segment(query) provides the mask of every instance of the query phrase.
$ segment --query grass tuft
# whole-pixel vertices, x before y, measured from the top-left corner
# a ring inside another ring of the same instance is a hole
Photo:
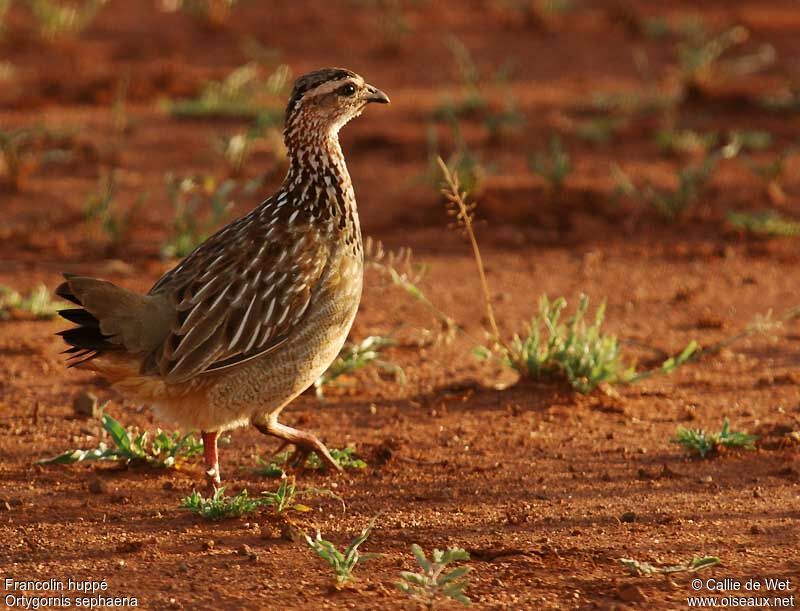
[[[373,518],[365,529],[357,537],[352,540],[344,552],[339,551],[333,543],[322,538],[321,533],[317,531],[316,537],[312,539],[309,535],[304,534],[305,539],[310,548],[316,552],[319,557],[326,561],[333,571],[335,579],[335,588],[342,588],[354,579],[353,571],[361,562],[382,556],[380,554],[370,553],[362,554],[359,550],[359,546],[366,542],[374,526],[375,518]]]
[[[729,421],[725,418],[721,431],[713,433],[708,433],[701,429],[690,429],[683,427],[679,427],[673,442],[681,445],[690,453],[704,459],[718,453],[721,447],[754,450],[757,437],[743,432],[731,431],[729,427]]]
[[[283,467],[286,463],[290,455],[289,450],[275,455],[268,461],[258,458],[259,467],[254,472],[266,477],[276,478],[285,476],[285,471]],[[354,456],[355,448],[350,447],[340,449],[336,448],[329,448],[332,458],[344,469],[361,469],[366,468],[367,463],[361,459]],[[315,452],[310,452],[303,467],[308,469],[319,470],[327,470],[327,465],[321,461]]]
[[[198,181],[191,177],[180,179],[169,173],[166,178],[168,194],[174,209],[174,214],[172,230],[161,250],[162,256],[167,259],[184,257],[190,253],[206,239],[214,229],[223,223],[228,217],[233,204],[229,197],[236,186],[236,181],[227,180],[219,184],[212,177],[205,177]],[[201,218],[201,209],[207,202],[209,211]]]
[[[381,349],[395,345],[394,339],[377,336],[369,336],[360,342],[356,343],[349,343],[344,346],[337,357],[324,373],[314,383],[318,399],[324,399],[324,387],[336,384],[335,380],[343,376],[351,374],[370,365],[374,365],[385,371],[390,372],[398,383],[403,384],[405,380],[405,374],[401,367],[393,363],[381,359]]]
[[[280,101],[285,98],[291,75],[291,71],[287,65],[280,65],[266,77],[262,76],[259,64],[253,61],[235,69],[221,81],[211,81],[207,83],[198,97],[167,102],[167,110],[173,116],[181,118],[220,118],[241,117],[281,122],[283,111]]]
[[[562,190],[566,179],[572,172],[573,168],[570,156],[564,149],[559,136],[554,136],[550,139],[549,148],[545,153],[541,151],[531,155],[529,158],[529,166],[532,171],[544,179],[552,191],[557,193]]]
[[[727,215],[728,222],[734,227],[756,236],[777,237],[792,237],[800,235],[800,222],[788,218],[773,210],[755,213],[729,211]]]
[[[262,504],[260,500],[249,498],[246,489],[231,497],[224,494],[225,487],[216,488],[211,497],[206,498],[196,491],[182,500],[182,507],[198,515],[207,520],[216,521],[224,519],[238,517],[255,512]]]
[[[194,458],[203,452],[203,442],[190,433],[181,436],[178,432],[170,434],[159,430],[151,438],[147,431],[136,434],[127,430],[117,421],[108,414],[103,414],[101,418],[102,426],[111,438],[112,447],[101,441],[97,448],[86,450],[70,450],[52,458],[39,460],[39,464],[70,464],[87,461],[113,461],[125,464],[142,464],[158,468],[176,468],[179,463]]]
[[[695,556],[690,561],[677,565],[663,567],[659,567],[643,562],[638,561],[634,559],[624,558],[619,559],[620,564],[626,568],[631,575],[636,576],[644,576],[656,574],[666,574],[680,572],[693,572],[712,567],[720,563],[719,557],[709,556]]]
[[[65,308],[68,305],[61,301],[53,299],[47,287],[43,284],[40,284],[26,296],[9,287],[0,285],[0,320],[6,320],[13,317],[15,312],[22,312],[30,314],[39,319],[51,319],[57,316],[58,310]]]
[[[76,37],[92,23],[100,9],[106,4],[108,0],[80,0],[64,3],[51,0],[28,0],[28,6],[36,22],[41,37],[49,42]]]
[[[469,580],[466,576],[471,569],[465,566],[457,567],[447,571],[448,565],[454,562],[467,561],[471,558],[465,550],[458,548],[449,548],[445,552],[435,548],[429,560],[419,545],[413,544],[411,548],[419,566],[422,570],[418,572],[402,571],[401,575],[402,581],[396,582],[396,587],[407,594],[411,599],[424,605],[429,609],[433,609],[439,599],[449,599],[465,605],[471,604],[470,598],[465,595],[464,591],[469,585]]]
[[[585,318],[588,308],[588,296],[581,295],[576,313],[565,322],[561,322],[561,315],[568,302],[563,298],[558,298],[551,302],[545,295],[540,298],[538,315],[531,322],[523,335],[515,334],[509,345],[500,348],[506,363],[523,377],[533,379],[566,379],[571,386],[582,393],[590,392],[603,382],[614,383],[630,380],[635,373],[635,368],[624,363],[621,354],[621,347],[616,337],[602,332],[601,328],[605,315],[605,304],[601,304],[596,311],[593,322],[587,322]],[[492,353],[486,348],[480,348],[477,354],[485,359]]]

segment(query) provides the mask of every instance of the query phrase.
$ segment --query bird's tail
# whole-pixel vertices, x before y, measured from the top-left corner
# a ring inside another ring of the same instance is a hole
[[[58,311],[60,316],[78,325],[58,333],[69,346],[64,352],[69,354],[69,367],[79,365],[108,352],[125,351],[137,353],[148,348],[143,343],[148,335],[142,328],[144,316],[149,308],[148,297],[126,290],[106,281],[64,273],[65,280],[55,291],[58,296],[79,306]]]

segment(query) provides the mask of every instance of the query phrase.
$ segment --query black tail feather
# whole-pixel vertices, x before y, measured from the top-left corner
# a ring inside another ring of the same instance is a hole
[[[82,326],[93,327],[99,327],[99,320],[83,308],[74,308],[72,309],[67,309],[59,310],[58,313],[61,317],[69,321]]]
[[[59,297],[66,300],[71,302],[77,305],[82,305],[79,299],[73,294],[68,282],[68,281],[59,285],[56,289],[55,294]],[[65,273],[65,277],[67,278],[70,276]]]
[[[63,318],[79,326],[57,332],[70,347],[63,352],[69,354],[69,367],[73,367],[96,357],[105,352],[123,349],[120,346],[109,341],[107,336],[101,333],[99,319],[83,308],[71,308],[58,311],[58,314]],[[56,295],[77,305],[82,306],[81,301],[72,291],[69,285],[70,274],[64,274],[67,281],[61,284],[55,291]]]

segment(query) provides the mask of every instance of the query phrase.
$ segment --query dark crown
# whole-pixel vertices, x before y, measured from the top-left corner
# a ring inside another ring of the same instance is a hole
[[[297,103],[303,96],[307,92],[326,82],[351,77],[356,77],[357,75],[351,71],[340,68],[325,68],[306,74],[298,78],[295,82],[289,102],[287,106],[286,114],[287,118],[291,115]]]

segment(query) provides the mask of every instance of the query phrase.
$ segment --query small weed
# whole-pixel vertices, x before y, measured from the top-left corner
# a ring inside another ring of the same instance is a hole
[[[394,375],[396,381],[401,384],[405,382],[405,376],[401,367],[380,358],[380,349],[396,344],[393,339],[377,336],[369,336],[358,343],[349,343],[344,346],[335,360],[328,368],[315,382],[315,387],[318,398],[324,399],[324,386],[332,385],[337,378],[350,374],[369,365],[374,365]]]
[[[237,133],[231,136],[218,138],[214,143],[215,151],[221,155],[228,165],[231,174],[237,176],[241,174],[251,155],[258,150],[264,150],[271,153],[276,162],[281,162],[286,159],[286,149],[283,141],[282,130],[276,114],[271,112],[265,112],[258,115],[252,126],[246,131]]]
[[[595,313],[594,322],[587,324],[585,317],[588,307],[588,298],[582,294],[576,313],[564,323],[560,321],[561,314],[566,305],[566,300],[560,297],[551,303],[545,295],[540,299],[538,316],[531,322],[524,335],[515,335],[508,346],[504,346],[501,352],[507,364],[525,378],[538,379],[566,379],[572,387],[582,393],[590,392],[603,382],[613,383],[629,380],[635,373],[635,369],[622,361],[620,344],[615,336],[602,333],[601,328],[605,313],[605,304],[601,304]],[[492,353],[486,348],[480,348],[477,354],[486,359]]]
[[[328,490],[312,488],[298,490],[294,477],[287,477],[284,473],[281,477],[280,484],[275,492],[262,492],[260,497],[254,498],[249,497],[246,489],[232,497],[224,495],[224,487],[215,489],[214,494],[210,497],[204,497],[196,491],[182,500],[182,506],[208,520],[215,521],[228,518],[238,517],[252,513],[262,508],[271,508],[274,513],[284,517],[287,511],[310,512],[311,508],[296,501],[301,496],[311,494],[332,496],[344,504],[340,497]]]
[[[30,314],[39,319],[51,319],[57,316],[58,311],[67,305],[63,302],[53,299],[50,292],[44,284],[40,284],[26,296],[6,286],[0,285],[0,320],[6,320],[13,317],[15,312],[22,312]]]
[[[354,579],[353,570],[363,561],[380,557],[381,554],[370,553],[364,554],[360,553],[359,548],[368,538],[374,526],[374,518],[361,533],[361,534],[352,540],[344,552],[339,551],[334,544],[322,538],[321,534],[318,530],[316,537],[312,539],[309,535],[303,534],[310,548],[316,552],[318,556],[327,562],[335,574],[335,587],[341,588]]]
[[[182,507],[198,515],[207,520],[216,521],[243,516],[254,512],[263,504],[261,500],[249,498],[247,490],[243,490],[234,496],[230,497],[224,494],[225,487],[216,488],[211,497],[206,498],[196,491],[182,500]]]
[[[455,149],[446,160],[446,164],[450,172],[457,176],[461,185],[471,193],[478,194],[482,191],[485,179],[494,169],[484,164],[479,155],[471,150],[462,135],[458,120],[454,119],[449,122]],[[430,126],[427,133],[428,147],[428,169],[423,179],[438,191],[440,184],[440,173],[437,160],[440,156],[437,131],[434,126]]]
[[[539,29],[550,30],[556,25],[560,18],[574,9],[576,4],[575,0],[506,0],[506,4],[517,10],[523,17],[529,26]]]
[[[544,178],[551,190],[557,193],[562,190],[566,179],[571,173],[573,168],[570,156],[564,149],[558,136],[553,136],[550,140],[549,147],[546,152],[537,152],[529,157],[529,166],[532,171]]]
[[[766,192],[773,204],[780,205],[786,203],[787,197],[784,191],[783,184],[786,175],[787,163],[790,157],[796,154],[796,148],[790,147],[778,154],[775,158],[763,163],[757,162],[748,155],[743,155],[742,159],[745,164],[763,183]]]
[[[203,444],[191,432],[182,436],[178,433],[168,434],[158,429],[151,439],[147,432],[135,434],[127,430],[117,421],[107,414],[103,414],[101,418],[102,426],[109,435],[113,444],[110,448],[106,443],[102,442],[96,448],[88,450],[71,450],[52,458],[37,461],[41,464],[70,464],[86,461],[112,461],[128,464],[144,464],[158,468],[174,468],[182,461],[190,460],[203,452]]]
[[[445,551],[434,549],[430,561],[419,545],[414,544],[410,547],[422,571],[416,573],[407,571],[401,571],[402,581],[396,582],[396,586],[413,600],[423,604],[428,609],[434,609],[437,601],[441,598],[453,600],[465,605],[471,604],[471,600],[464,594],[464,590],[469,586],[469,581],[466,577],[471,568],[464,566],[447,570],[450,563],[469,560],[470,556],[465,550],[457,548],[451,548]]]
[[[28,0],[27,4],[36,22],[41,38],[51,42],[58,40],[76,37],[92,23],[100,9],[106,4],[108,0],[91,0],[75,1],[68,3],[62,3],[52,0]]]
[[[673,155],[698,154],[705,154],[716,144],[719,138],[717,134],[712,132],[708,133],[702,133],[692,130],[659,130],[655,136],[656,144],[662,152]]]
[[[312,511],[310,507],[296,502],[295,497],[302,493],[307,491],[297,491],[294,477],[290,477],[282,476],[278,489],[274,492],[262,492],[262,504],[272,507],[275,513],[281,514],[289,510],[304,512]]]
[[[199,183],[192,177],[180,179],[168,173],[166,178],[168,194],[174,210],[173,226],[170,234],[161,251],[164,258],[179,258],[189,254],[210,235],[211,231],[220,225],[228,216],[233,204],[228,198],[236,185],[235,181],[227,180],[219,184],[211,177],[205,177]],[[210,210],[204,219],[200,217],[201,206],[207,202]]]
[[[775,49],[770,45],[764,44],[754,53],[742,55],[723,61],[721,57],[732,48],[743,45],[750,37],[749,31],[741,26],[735,26],[726,30],[715,36],[709,35],[703,26],[687,32],[684,40],[679,46],[678,51],[681,74],[685,89],[689,91],[702,91],[703,87],[715,81],[724,80],[733,77],[740,77],[757,72],[774,62],[776,57]]]
[[[496,140],[507,131],[512,131],[524,125],[524,116],[519,112],[516,100],[512,93],[506,90],[502,107],[489,102],[485,94],[487,88],[497,89],[505,86],[510,74],[510,68],[508,64],[497,69],[492,77],[488,78],[482,74],[469,51],[462,41],[455,37],[447,37],[446,43],[453,57],[461,91],[457,99],[446,97],[435,110],[433,116],[435,120],[454,123],[461,119],[476,119],[482,121],[487,130],[491,139]]]
[[[386,252],[383,248],[381,242],[367,237],[364,246],[364,255],[365,267],[377,270],[382,274],[395,286],[399,287],[413,299],[420,302],[431,312],[439,326],[434,342],[442,340],[446,343],[453,339],[456,332],[460,329],[456,321],[433,304],[424,293],[419,285],[427,269],[423,266],[413,264],[411,249],[404,248],[397,251]]]
[[[574,127],[574,134],[580,139],[599,146],[608,144],[614,137],[618,131],[626,125],[626,121],[621,118],[611,116],[603,115],[580,122]]]
[[[270,115],[273,122],[280,123],[283,111],[281,104],[286,92],[291,74],[287,65],[280,65],[266,78],[262,77],[258,62],[251,62],[233,70],[223,81],[212,81],[206,84],[198,98],[169,101],[166,108],[173,116],[182,118],[215,117],[238,117],[255,118]]]
[[[541,299],[539,316],[532,322],[524,336],[516,335],[510,343],[502,340],[496,321],[482,259],[473,228],[474,203],[467,203],[467,193],[461,189],[457,179],[440,158],[439,164],[444,180],[442,191],[447,199],[449,213],[456,217],[457,224],[463,229],[470,243],[478,272],[489,328],[487,334],[490,346],[475,348],[475,354],[480,358],[495,358],[505,365],[513,368],[523,377],[557,376],[565,378],[578,392],[589,392],[602,382],[621,383],[635,382],[658,373],[669,373],[679,366],[690,361],[697,351],[697,343],[691,342],[679,355],[666,359],[660,367],[637,373],[633,367],[624,365],[621,359],[619,343],[615,337],[599,332],[604,316],[604,305],[598,309],[593,324],[587,324],[584,319],[589,299],[582,296],[577,313],[565,324],[559,323],[561,312],[566,304],[565,300],[557,299],[551,304],[545,296]],[[546,343],[542,341],[542,327],[547,333]]]
[[[285,471],[283,467],[286,463],[290,455],[289,450],[275,455],[269,462],[265,461],[259,458],[258,462],[260,466],[254,472],[265,477],[275,478],[285,476]],[[354,456],[355,449],[350,447],[340,449],[336,448],[329,448],[332,458],[344,469],[365,469],[368,463]],[[319,458],[315,452],[311,452],[307,458],[306,462],[303,466],[308,469],[321,470],[326,470],[327,466]]]
[[[676,188],[670,189],[657,188],[648,183],[641,189],[636,187],[625,173],[615,164],[611,169],[617,183],[617,193],[624,195],[638,198],[655,209],[665,219],[672,220],[684,213],[699,199],[705,187],[711,178],[719,160],[722,154],[719,150],[707,155],[700,164],[688,165],[678,171],[677,179],[678,183]]]
[[[11,5],[11,0],[0,0],[0,35],[2,35],[4,30],[5,22],[5,18],[8,11]]]
[[[632,559],[624,558],[618,560],[629,572],[632,576],[647,576],[655,574],[666,574],[680,572],[693,572],[705,569],[719,564],[720,560],[718,557],[710,556],[694,557],[690,561],[677,565],[662,567],[657,567],[650,564]]]
[[[202,23],[214,28],[220,28],[227,23],[233,10],[239,2],[239,0],[175,0],[174,4],[170,8],[173,10],[180,10],[184,12]]]
[[[755,213],[729,211],[727,215],[728,222],[736,228],[757,236],[778,237],[792,237],[800,235],[800,222],[788,218],[773,210]]]
[[[707,433],[701,429],[688,429],[684,427],[679,427],[673,442],[680,444],[689,452],[698,456],[703,459],[710,455],[718,453],[720,447],[735,448],[741,448],[749,450],[755,449],[754,443],[758,437],[741,432],[730,431],[729,422],[725,418],[721,431],[714,433]]]
[[[11,190],[15,192],[21,191],[27,177],[33,170],[38,162],[34,153],[34,149],[39,142],[41,134],[41,129],[29,127],[10,130],[0,130],[0,151],[3,163],[3,173]]]
[[[136,217],[136,213],[147,197],[147,193],[142,193],[134,204],[126,211],[119,211],[116,198],[117,190],[116,174],[112,171],[100,178],[97,189],[88,197],[84,206],[84,214],[87,224],[91,227],[96,227],[99,231],[108,241],[112,248],[116,248],[125,242],[130,234],[132,222]]]

